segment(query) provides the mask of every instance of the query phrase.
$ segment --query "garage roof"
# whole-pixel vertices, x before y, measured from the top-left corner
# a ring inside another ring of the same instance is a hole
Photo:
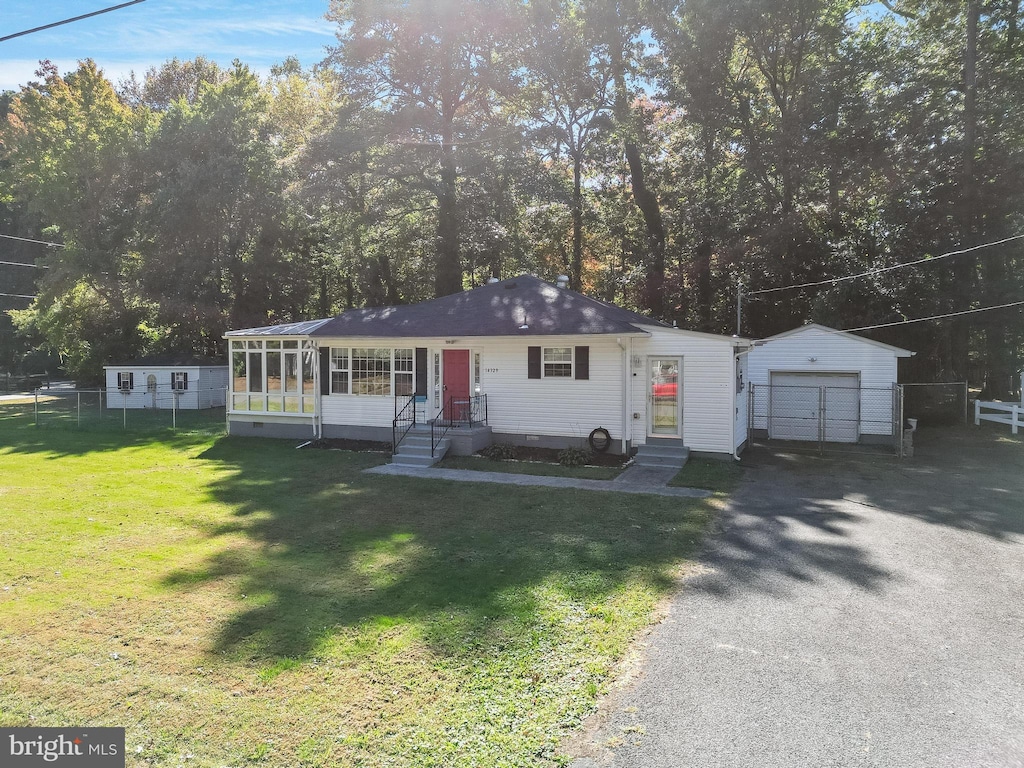
[[[914,356],[915,352],[874,340],[849,332],[814,323],[807,324],[766,338],[761,342],[767,342],[803,333],[812,329],[833,334],[859,342],[871,345],[891,351],[898,357],[904,358]]]

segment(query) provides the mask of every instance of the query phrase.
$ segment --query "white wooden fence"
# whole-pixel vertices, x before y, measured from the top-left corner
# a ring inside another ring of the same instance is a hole
[[[987,421],[1010,425],[1012,434],[1017,435],[1019,427],[1024,427],[1024,403],[1009,403],[975,400],[975,425],[980,425],[981,421]],[[985,410],[996,411],[986,413]]]

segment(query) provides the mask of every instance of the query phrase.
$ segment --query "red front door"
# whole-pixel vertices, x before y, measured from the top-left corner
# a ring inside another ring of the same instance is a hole
[[[447,414],[447,405],[453,398],[457,404],[461,402],[468,404],[470,392],[470,355],[469,350],[451,350],[445,349],[443,353],[443,401],[446,414],[449,418],[458,418],[457,414]],[[463,410],[465,406],[461,409],[456,404],[456,411]]]

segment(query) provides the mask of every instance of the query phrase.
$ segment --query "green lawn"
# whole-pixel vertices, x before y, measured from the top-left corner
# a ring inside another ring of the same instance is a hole
[[[742,479],[743,468],[732,460],[712,459],[695,457],[689,459],[677,475],[667,485],[671,486],[678,486],[704,489],[713,491],[719,494],[730,494]]]
[[[436,465],[440,468],[498,472],[539,476],[550,476],[600,480],[612,480],[624,470],[616,467],[587,466],[581,467],[566,467],[558,464],[522,461],[497,461],[478,456],[448,456]]]
[[[593,708],[630,643],[672,588],[713,512],[713,502],[568,490],[533,489],[362,475],[361,470],[385,459],[377,455],[294,449],[294,442],[220,437],[205,431],[134,433],[33,428],[24,417],[6,419],[0,409],[0,718],[0,726],[106,725],[127,727],[129,766],[540,766],[560,763],[559,744]]]

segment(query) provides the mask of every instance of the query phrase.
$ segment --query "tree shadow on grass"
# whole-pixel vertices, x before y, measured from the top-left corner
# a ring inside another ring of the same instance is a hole
[[[53,414],[43,413],[36,425],[30,404],[17,411],[8,405],[0,404],[0,451],[48,454],[48,458],[55,459],[143,447],[156,443],[185,447],[222,435],[224,430],[223,409],[182,412],[177,413],[177,428],[172,428],[170,411],[137,410],[130,413],[128,427],[123,424],[120,411],[105,409],[101,418],[85,417],[79,425],[73,409]]]
[[[501,644],[513,636],[528,634],[544,621],[546,589],[579,606],[595,606],[621,593],[629,582],[664,594],[675,585],[673,568],[694,549],[712,512],[704,501],[539,488],[509,488],[492,485],[364,475],[361,470],[382,462],[386,457],[337,451],[294,450],[271,441],[228,439],[218,442],[200,457],[227,470],[207,489],[211,498],[234,508],[233,519],[205,530],[210,537],[246,537],[247,546],[228,546],[197,568],[172,572],[165,583],[184,590],[209,581],[231,580],[245,597],[239,612],[223,617],[211,652],[235,652],[248,657],[301,657],[315,652],[337,635],[399,625],[408,626],[436,653],[460,653],[473,646]]]
[[[581,611],[596,610],[637,584],[656,594],[666,594],[677,586],[675,566],[694,551],[713,512],[710,501],[584,491],[505,486],[365,475],[361,470],[384,461],[383,457],[343,452],[283,449],[271,440],[221,440],[200,457],[228,470],[207,489],[211,497],[235,509],[232,520],[205,531],[211,537],[243,535],[255,547],[227,548],[198,568],[171,573],[166,583],[184,589],[207,581],[234,580],[246,603],[237,613],[223,617],[212,650],[252,657],[300,657],[316,653],[338,636],[398,626],[411,627],[434,652],[453,654],[527,638],[546,620],[550,593]],[[787,555],[741,587],[771,591],[776,580],[810,580],[835,576],[872,589],[888,575],[870,564],[870,554],[846,541],[827,541],[813,552],[803,552],[783,535],[750,547],[746,557],[768,559],[773,552]],[[817,515],[817,524],[832,538],[847,536],[838,519]]]

